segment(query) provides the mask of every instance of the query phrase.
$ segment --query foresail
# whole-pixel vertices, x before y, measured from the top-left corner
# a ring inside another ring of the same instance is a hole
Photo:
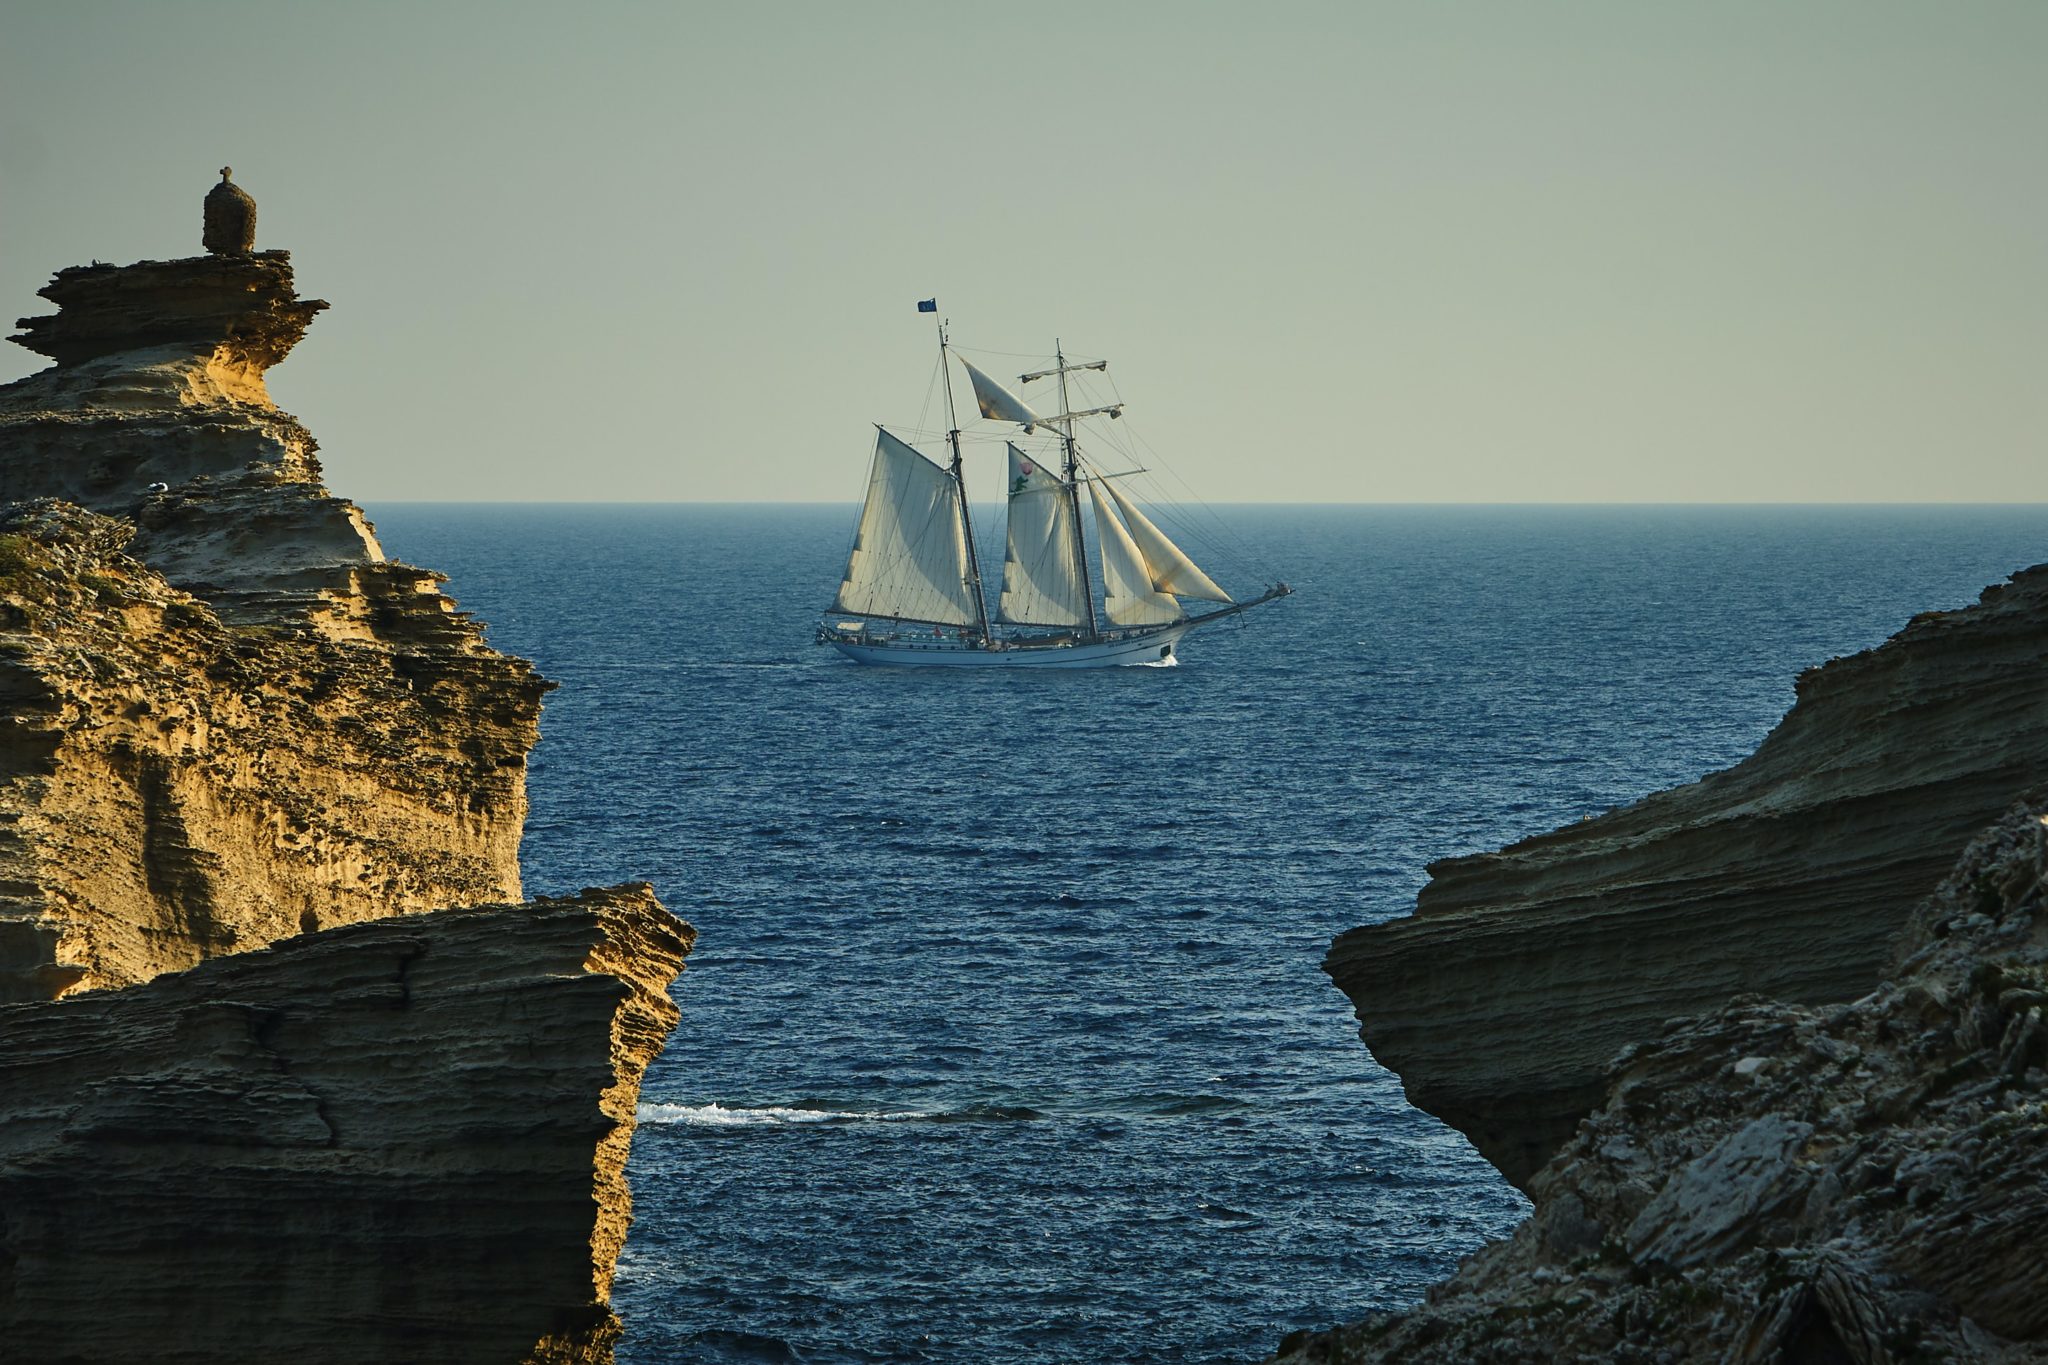
[[[1163,624],[1178,620],[1184,615],[1173,597],[1155,588],[1143,554],[1102,493],[1102,480],[1089,480],[1088,485],[1094,506],[1105,588],[1105,613],[1113,624],[1124,626]]]
[[[1027,432],[1044,421],[1027,404],[955,352],[954,355],[967,370],[981,416],[985,418],[1020,423]]]
[[[975,625],[978,616],[969,580],[967,551],[960,516],[958,487],[951,474],[885,431],[878,431],[869,490],[852,553],[835,603],[835,611],[959,625]]]
[[[1077,560],[1073,505],[1060,481],[1015,446],[1010,444],[1007,549],[1000,606],[1001,619],[1014,625],[1077,626],[1085,622],[1086,592]]]
[[[1217,585],[1127,497],[1112,483],[1106,483],[1107,492],[1121,513],[1148,567],[1153,588],[1180,596],[1229,603],[1234,600]]]

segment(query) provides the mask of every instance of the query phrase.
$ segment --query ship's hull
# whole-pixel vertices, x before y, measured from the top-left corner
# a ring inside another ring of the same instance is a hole
[[[1159,666],[1176,664],[1177,644],[1193,623],[1182,622],[1154,631],[1086,643],[1047,645],[1012,644],[998,649],[935,638],[909,639],[865,644],[849,639],[831,639],[826,642],[856,662],[874,665],[969,668],[1086,668],[1143,665]]]

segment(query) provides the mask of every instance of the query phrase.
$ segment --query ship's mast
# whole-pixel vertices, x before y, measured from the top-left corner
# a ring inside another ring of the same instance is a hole
[[[1093,639],[1098,633],[1092,582],[1089,569],[1079,501],[1079,480],[1074,425],[1068,395],[1067,368],[1060,342],[1056,338],[1056,361],[1058,374],[1065,464],[1065,489],[1069,504],[1071,526],[1087,620],[1087,637]]]
[[[990,638],[989,624],[964,480],[960,435],[951,387],[946,322],[942,319],[937,323],[941,356],[941,367],[948,410],[948,438],[952,452],[951,472],[958,495],[961,530],[967,549],[969,578],[975,606],[980,641],[985,645]],[[1072,457],[1070,436],[1069,441],[1069,464],[1071,469]]]

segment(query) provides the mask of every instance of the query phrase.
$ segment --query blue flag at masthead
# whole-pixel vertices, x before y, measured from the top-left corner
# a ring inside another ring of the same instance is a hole
[[[930,299],[922,300],[917,303],[917,311],[921,313],[935,313],[937,309],[935,297]]]

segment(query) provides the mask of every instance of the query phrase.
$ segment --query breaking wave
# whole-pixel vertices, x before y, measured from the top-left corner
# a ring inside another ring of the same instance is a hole
[[[644,1103],[637,1108],[639,1122],[659,1126],[678,1125],[694,1127],[727,1128],[832,1124],[920,1122],[937,1123],[1034,1121],[1047,1116],[1029,1107],[983,1104],[948,1110],[860,1110],[802,1103],[752,1107],[710,1103],[695,1105]]]

